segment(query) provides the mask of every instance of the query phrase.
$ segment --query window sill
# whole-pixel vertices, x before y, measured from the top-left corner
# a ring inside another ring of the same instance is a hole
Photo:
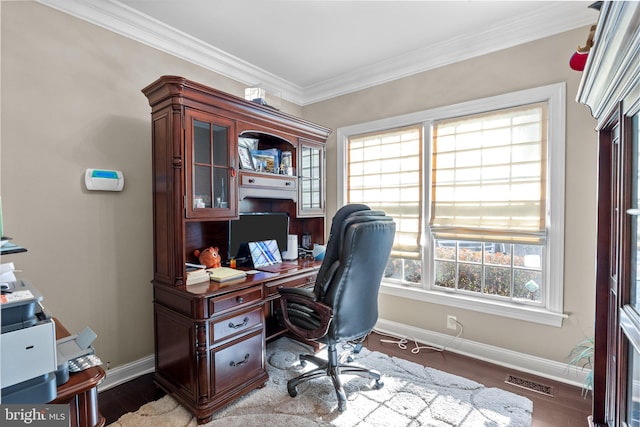
[[[551,312],[545,309],[523,305],[519,305],[490,300],[481,300],[463,295],[451,294],[406,286],[392,283],[385,283],[383,280],[380,290],[381,294],[389,295],[453,307],[499,316],[551,326],[557,327],[561,327],[563,319],[569,317],[565,314]]]

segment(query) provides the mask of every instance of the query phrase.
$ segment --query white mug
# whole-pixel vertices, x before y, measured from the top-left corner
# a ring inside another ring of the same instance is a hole
[[[324,257],[326,250],[326,245],[314,244],[314,246],[312,252],[314,259],[320,261],[324,259]]]

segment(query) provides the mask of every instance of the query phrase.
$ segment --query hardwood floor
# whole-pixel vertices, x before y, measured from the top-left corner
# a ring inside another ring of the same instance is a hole
[[[587,416],[591,413],[591,397],[583,398],[580,388],[557,382],[448,352],[439,352],[422,349],[417,355],[411,352],[414,343],[407,343],[408,349],[401,349],[395,344],[380,342],[385,338],[373,332],[363,344],[371,351],[378,351],[450,373],[471,379],[490,387],[498,387],[525,396],[533,401],[533,418],[532,427],[587,427]],[[135,411],[145,403],[159,399],[165,394],[153,384],[152,374],[148,374],[121,385],[99,393],[99,403],[100,411],[106,419],[106,425],[112,423],[125,413]],[[552,392],[552,396],[505,383],[505,379],[510,375],[549,387]]]

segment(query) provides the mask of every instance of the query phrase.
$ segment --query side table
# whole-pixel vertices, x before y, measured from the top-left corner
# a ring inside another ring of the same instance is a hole
[[[97,366],[78,372],[70,372],[68,381],[57,388],[57,398],[50,403],[59,404],[68,404],[70,408],[70,427],[103,427],[107,420],[99,413],[98,402],[98,395],[97,386],[104,378],[106,374],[102,367]],[[60,339],[71,335],[67,329],[60,323],[58,319],[54,318],[56,329],[56,338]]]

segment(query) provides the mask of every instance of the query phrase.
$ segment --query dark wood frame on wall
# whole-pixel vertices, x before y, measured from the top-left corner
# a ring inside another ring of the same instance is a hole
[[[633,119],[640,114],[640,4],[636,2],[603,2],[594,38],[595,42],[590,52],[577,97],[578,101],[588,106],[597,122],[598,164],[598,198],[595,325],[594,332],[595,342],[593,372],[593,424],[597,426],[618,427],[629,425],[629,374],[633,372],[629,359],[629,351],[633,349],[640,354],[640,317],[632,299],[632,292],[639,290],[636,281],[637,248],[635,244],[634,218],[627,210],[635,205],[638,195],[634,185],[637,172],[639,135],[632,133]]]

